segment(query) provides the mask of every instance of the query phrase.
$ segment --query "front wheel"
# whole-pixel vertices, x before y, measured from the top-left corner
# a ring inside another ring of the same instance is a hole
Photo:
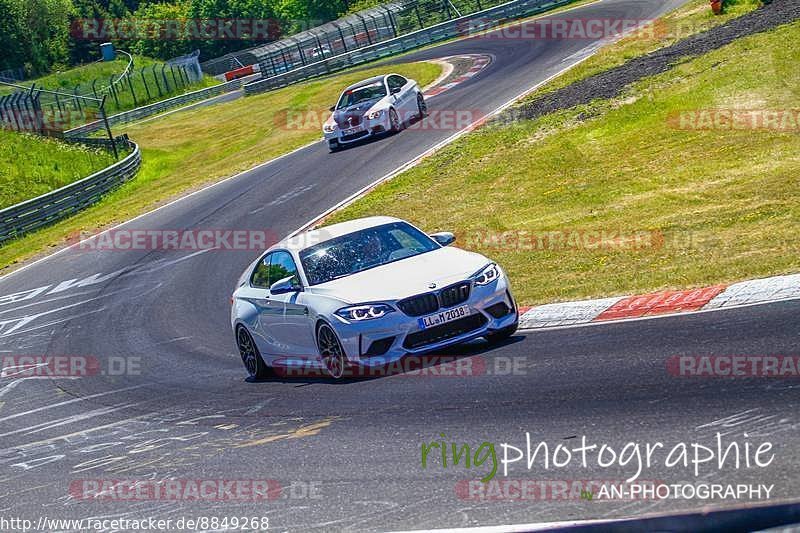
[[[317,333],[317,342],[321,360],[326,371],[331,378],[335,379],[339,379],[344,376],[346,370],[349,366],[346,356],[339,340],[336,334],[328,324],[324,323],[319,326]]]
[[[270,376],[270,369],[263,360],[251,335],[244,326],[239,326],[236,333],[237,345],[244,365],[251,377],[258,379],[264,378]]]
[[[417,93],[418,118],[421,119],[427,116],[427,105],[425,101],[422,93]]]
[[[389,110],[390,128],[391,133],[398,133],[402,128],[398,115],[395,109],[393,108]]]

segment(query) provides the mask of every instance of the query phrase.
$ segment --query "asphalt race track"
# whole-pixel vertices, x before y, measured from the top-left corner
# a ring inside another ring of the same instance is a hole
[[[0,514],[31,519],[95,517],[159,518],[269,516],[271,529],[304,531],[312,528],[351,531],[469,526],[628,516],[644,513],[699,509],[707,503],[699,500],[580,501],[574,498],[527,501],[475,501],[456,491],[459,481],[483,477],[487,468],[421,466],[420,445],[437,439],[477,447],[483,441],[524,446],[526,433],[553,446],[581,438],[619,448],[628,442],[701,442],[710,446],[717,431],[731,439],[773,442],[775,459],[766,469],[704,469],[703,482],[775,484],[770,500],[791,500],[800,490],[800,453],[798,449],[798,383],[785,380],[684,378],[668,373],[667,362],[674,355],[725,355],[798,354],[798,301],[692,315],[522,334],[492,351],[481,342],[447,353],[471,366],[467,375],[447,376],[435,371],[334,383],[314,378],[248,382],[229,328],[229,297],[235,281],[257,252],[88,251],[72,249],[0,280],[0,356],[40,355],[82,357],[97,362],[100,370],[82,378],[4,376],[0,383]],[[134,229],[265,229],[281,237],[454,132],[421,128],[333,154],[320,142],[128,223]],[[490,54],[494,61],[479,75],[429,101],[430,110],[492,110],[589,53],[593,43],[580,40],[532,40],[472,38],[409,55],[408,61],[463,54]],[[272,480],[284,490],[271,500],[160,498],[83,498],[87,480]],[[680,1],[606,0],[572,11],[571,18],[646,19],[677,5]],[[630,470],[599,467],[525,470],[522,460],[508,477],[537,480],[623,480]],[[642,474],[642,479],[675,482],[694,479],[690,471],[658,466]]]

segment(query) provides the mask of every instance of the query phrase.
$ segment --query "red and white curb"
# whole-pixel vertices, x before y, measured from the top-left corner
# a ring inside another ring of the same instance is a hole
[[[650,317],[671,314],[701,311],[750,305],[794,299],[800,299],[800,274],[794,274],[746,281],[729,285],[722,285],[688,290],[659,292],[642,295],[550,304],[532,307],[520,307],[520,329],[534,329],[569,326],[589,323]]]
[[[491,63],[491,57],[487,55],[469,54],[470,55],[449,56],[438,59],[443,62],[448,62],[457,59],[472,61],[472,66],[462,75],[443,85],[425,91],[424,96],[430,98],[440,94],[470,79],[479,73]]]

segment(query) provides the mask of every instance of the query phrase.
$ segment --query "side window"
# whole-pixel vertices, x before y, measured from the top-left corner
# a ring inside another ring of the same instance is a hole
[[[269,271],[269,285],[291,276],[294,276],[296,284],[299,284],[299,279],[297,269],[294,260],[289,252],[279,251],[272,254]]]
[[[397,75],[393,75],[388,77],[388,85],[391,90],[402,88],[406,83],[406,79]]]
[[[269,268],[271,257],[275,254],[269,254],[262,259],[258,264],[252,274],[250,281],[251,286],[259,288],[269,288],[269,274],[270,268]]]

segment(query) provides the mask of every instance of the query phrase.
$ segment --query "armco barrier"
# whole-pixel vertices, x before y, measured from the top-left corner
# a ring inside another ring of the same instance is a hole
[[[240,89],[243,81],[238,79],[224,83],[177,96],[113,115],[108,117],[109,125],[128,123],[161,113],[170,109],[182,106],[188,103],[202,100]],[[99,120],[65,131],[64,135],[68,137],[79,137],[105,128],[103,121]]]
[[[52,223],[96,203],[103,195],[133,177],[140,167],[141,157],[138,145],[129,141],[122,141],[127,143],[133,150],[128,156],[112,165],[88,177],[30,200],[9,207],[0,211],[0,244],[28,232]]]
[[[356,65],[394,55],[436,42],[491,28],[505,20],[517,19],[569,4],[576,0],[513,0],[507,3],[406,34],[399,37],[345,53],[274,76],[245,84],[244,91],[246,95],[254,94],[283,87],[306,79],[324,75]]]

